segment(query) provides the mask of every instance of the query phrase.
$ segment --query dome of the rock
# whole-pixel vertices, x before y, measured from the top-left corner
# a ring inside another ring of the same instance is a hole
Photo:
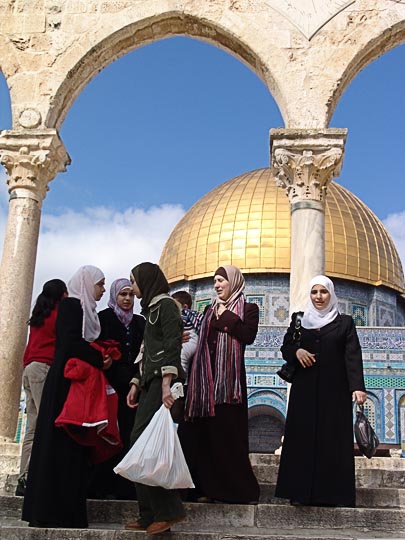
[[[290,205],[284,190],[276,185],[270,169],[266,168],[245,173],[224,183],[211,191],[197,202],[185,215],[172,232],[161,255],[160,264],[170,283],[198,280],[208,276],[221,264],[233,264],[239,267],[244,274],[277,273],[289,274],[290,270]],[[328,188],[325,212],[325,273],[329,276],[376,286],[382,285],[403,293],[405,288],[402,265],[393,241],[381,222],[370,209],[348,190],[333,181]]]

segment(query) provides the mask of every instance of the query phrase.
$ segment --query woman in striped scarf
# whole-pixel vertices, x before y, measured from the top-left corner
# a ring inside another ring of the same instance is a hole
[[[245,280],[239,269],[231,265],[224,265],[216,270],[214,277],[214,286],[216,297],[206,309],[200,331],[198,345],[190,368],[188,390],[185,409],[185,420],[179,427],[179,434],[183,448],[196,488],[190,498],[194,500],[217,500],[229,503],[245,503],[259,501],[259,487],[249,460],[248,431],[247,390],[244,360],[245,345],[253,343],[258,330],[259,312],[257,305],[245,302],[244,294]]]

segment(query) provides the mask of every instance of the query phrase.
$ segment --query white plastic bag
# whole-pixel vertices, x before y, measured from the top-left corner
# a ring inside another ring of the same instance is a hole
[[[162,405],[154,415],[146,428],[129,451],[115,468],[114,472],[134,482],[154,486],[158,486],[168,489],[195,488],[181,447],[176,428],[171,417],[170,409]]]

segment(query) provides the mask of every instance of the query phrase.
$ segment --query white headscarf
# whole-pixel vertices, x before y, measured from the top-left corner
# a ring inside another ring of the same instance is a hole
[[[96,309],[95,291],[94,286],[101,281],[105,277],[103,273],[98,267],[87,265],[79,268],[68,283],[69,296],[75,298],[79,299],[83,310],[83,317],[82,336],[85,340],[90,342],[95,340],[99,337],[100,331],[100,324]]]
[[[318,329],[325,326],[334,320],[339,313],[337,306],[338,302],[334,289],[333,283],[327,276],[319,275],[313,278],[310,283],[309,292],[310,297],[302,319],[302,326],[307,329]],[[330,292],[330,301],[326,308],[320,310],[316,309],[311,300],[311,290],[316,285],[322,285]]]

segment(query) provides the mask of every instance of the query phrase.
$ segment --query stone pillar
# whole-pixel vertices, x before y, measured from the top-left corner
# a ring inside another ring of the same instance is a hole
[[[0,331],[0,438],[11,441],[15,436],[21,388],[22,357],[26,343],[27,323],[30,314],[32,293],[42,202],[48,189],[48,182],[52,180],[58,172],[63,171],[70,160],[56,131],[52,129],[37,131],[3,131],[0,135],[0,161],[4,166],[8,175],[7,183],[10,195],[9,210],[0,269],[0,302],[1,308]]]
[[[277,184],[285,189],[291,205],[291,262],[290,285],[290,313],[304,309],[308,299],[308,283],[312,277],[325,272],[325,199],[328,185],[333,178],[339,175],[341,167],[347,130],[329,128],[320,130],[306,129],[271,129],[270,134],[271,160],[273,173]]]

